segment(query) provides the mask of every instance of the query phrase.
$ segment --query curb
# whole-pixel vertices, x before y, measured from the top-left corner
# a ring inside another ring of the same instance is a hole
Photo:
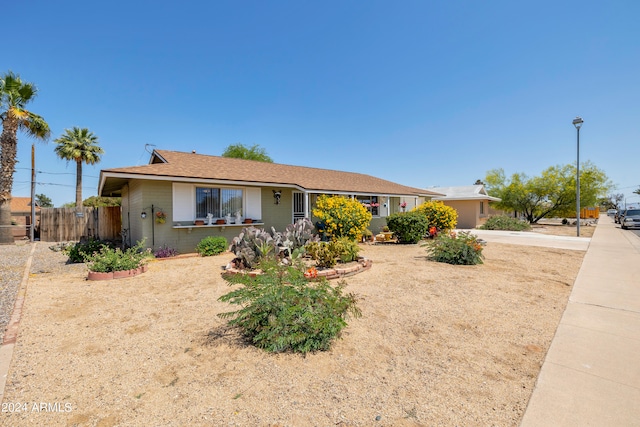
[[[8,377],[8,373],[13,354],[13,350],[17,339],[24,301],[25,301],[29,275],[34,253],[38,242],[34,242],[31,251],[27,260],[23,276],[16,298],[12,314],[0,347],[0,402],[4,401],[4,391]]]

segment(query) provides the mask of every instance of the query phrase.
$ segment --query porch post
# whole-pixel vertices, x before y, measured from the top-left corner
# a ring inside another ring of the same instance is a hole
[[[305,191],[304,192],[304,207],[305,217],[310,220],[311,220],[310,209],[310,199],[309,192]]]

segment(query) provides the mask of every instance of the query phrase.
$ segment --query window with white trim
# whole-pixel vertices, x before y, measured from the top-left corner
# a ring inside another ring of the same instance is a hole
[[[233,216],[239,211],[242,215],[243,201],[243,189],[218,188],[212,187],[196,187],[196,218],[206,218],[210,212],[216,218],[221,218],[229,214]]]
[[[379,196],[366,196],[356,195],[356,199],[361,203],[371,212],[372,216],[379,216]]]

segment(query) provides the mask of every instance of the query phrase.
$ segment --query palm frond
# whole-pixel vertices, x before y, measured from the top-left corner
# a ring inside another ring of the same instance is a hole
[[[50,135],[50,130],[49,126],[45,120],[41,116],[27,111],[26,118],[20,122],[20,128],[28,135],[35,138],[45,140],[49,139]]]

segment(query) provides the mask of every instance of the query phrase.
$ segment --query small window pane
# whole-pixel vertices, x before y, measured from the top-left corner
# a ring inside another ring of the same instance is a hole
[[[215,188],[210,188],[196,187],[196,218],[206,218],[208,213],[210,213],[215,217],[220,217],[220,190]]]
[[[243,215],[242,208],[242,190],[236,189],[221,189],[222,197],[221,218],[229,214],[235,217],[236,212],[240,212],[241,215]]]

